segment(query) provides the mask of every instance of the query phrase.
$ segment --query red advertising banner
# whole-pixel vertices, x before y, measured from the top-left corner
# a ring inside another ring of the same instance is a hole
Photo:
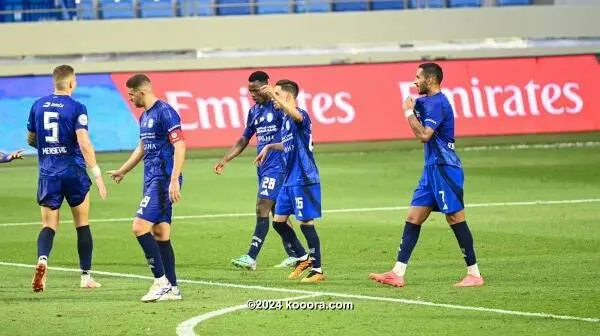
[[[600,130],[600,101],[595,82],[600,74],[600,67],[595,55],[498,59],[438,61],[444,70],[443,91],[454,105],[457,136],[525,134]],[[409,95],[417,95],[412,82],[419,62],[395,63],[265,68],[273,82],[284,77],[297,81],[302,89],[297,102],[301,107],[306,108],[311,116],[315,142],[342,142],[367,140],[408,139],[413,137],[402,112],[402,101]],[[181,115],[187,141],[191,147],[218,147],[231,145],[241,134],[245,125],[246,115],[252,103],[246,87],[250,69],[212,70],[149,73],[158,96],[171,104]],[[124,84],[131,73],[118,73],[111,76],[126,100],[127,96]],[[137,118],[143,112],[130,106]]]

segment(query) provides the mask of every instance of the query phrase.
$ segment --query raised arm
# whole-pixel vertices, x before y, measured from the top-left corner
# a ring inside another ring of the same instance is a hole
[[[418,119],[414,114],[414,111],[413,111],[415,103],[412,97],[408,97],[403,104],[403,108],[405,115],[412,130],[416,138],[420,140],[423,144],[429,141],[433,135],[435,131],[434,129],[428,126],[424,126]]]

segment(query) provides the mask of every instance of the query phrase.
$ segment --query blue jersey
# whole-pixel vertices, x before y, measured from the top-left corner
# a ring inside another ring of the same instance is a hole
[[[169,138],[170,133],[181,128],[180,118],[177,112],[169,105],[162,101],[158,100],[151,108],[143,112],[139,119],[140,125],[140,136],[144,152],[144,181],[148,182],[155,178],[159,177],[170,178],[172,172],[174,161],[174,147]]]
[[[434,165],[447,165],[461,167],[461,162],[455,150],[454,121],[454,111],[447,98],[443,93],[440,92],[431,96],[420,97],[416,100],[414,109],[416,112],[417,117],[424,127],[430,127],[435,131],[432,137],[428,142],[424,144],[425,160],[425,166]]]
[[[283,154],[285,165],[285,179],[284,186],[299,186],[320,183],[319,172],[312,152],[313,146],[311,128],[312,124],[309,116],[307,112],[299,108],[296,109],[303,115],[303,122],[295,122],[294,119],[287,115],[283,116],[283,123],[281,132],[281,136],[284,149]]]
[[[36,100],[31,109],[27,126],[28,131],[36,133],[40,177],[62,177],[79,176],[81,168],[85,169],[85,163],[77,141],[76,130],[88,128],[88,119],[86,107],[82,104],[67,95],[49,95]]]
[[[255,104],[249,111],[246,126],[242,135],[250,140],[255,133],[257,138],[257,154],[268,144],[275,144],[281,142],[281,128],[283,116],[281,112],[276,110],[272,101],[264,105]],[[263,172],[283,172],[284,166],[282,155],[280,151],[270,151],[262,164],[258,169],[259,176]]]

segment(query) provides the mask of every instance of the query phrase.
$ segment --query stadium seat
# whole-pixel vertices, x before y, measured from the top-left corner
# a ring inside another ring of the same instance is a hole
[[[445,8],[446,6],[445,0],[409,0],[409,7],[412,8]]]
[[[19,22],[23,20],[23,13],[19,11],[25,10],[23,1],[19,0],[5,0],[0,2],[0,10],[5,11],[14,11],[14,13],[6,14],[0,14],[0,22]]]
[[[216,0],[217,10],[216,8],[217,15],[247,15],[252,14],[252,9],[251,5],[250,0]]]
[[[505,6],[524,5],[532,5],[533,0],[496,0],[496,5],[499,6]]]
[[[353,0],[333,0],[332,7],[333,7],[333,11],[365,11],[369,9],[369,4],[367,1]]]
[[[386,10],[405,9],[406,0],[372,0],[371,3],[371,10]]]
[[[100,10],[101,8],[101,14],[103,19],[128,19],[136,17],[133,2],[133,0],[99,0]]]
[[[327,12],[331,11],[331,6],[329,0],[297,0],[295,3],[295,13],[316,12]]]
[[[171,0],[139,0],[140,17],[144,18],[163,17],[171,17],[176,16],[175,6],[177,3],[177,1]]]
[[[54,21],[62,19],[62,12],[59,8],[55,6],[54,0],[28,0],[24,1],[26,9],[31,10],[37,11],[23,14],[24,21]],[[41,12],[36,12],[39,10]]]
[[[448,0],[448,7],[454,8],[467,7],[481,7],[481,0]]]
[[[293,7],[289,0],[255,0],[257,10],[257,14],[275,14],[290,13]]]
[[[181,16],[207,16],[214,15],[214,0],[179,0],[180,6],[180,10]]]
[[[76,0],[75,3],[75,12],[73,18],[79,20],[90,20],[98,18],[97,12],[94,6],[94,0]]]

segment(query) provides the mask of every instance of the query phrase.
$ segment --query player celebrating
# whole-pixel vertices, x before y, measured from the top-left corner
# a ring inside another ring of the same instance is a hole
[[[215,165],[214,172],[220,176],[228,163],[244,151],[253,135],[256,134],[258,143],[257,154],[267,145],[281,142],[281,125],[283,116],[275,110],[273,103],[270,97],[260,92],[260,87],[268,84],[268,74],[262,71],[255,71],[249,77],[248,89],[256,104],[249,110],[246,127],[242,135],[224,157]],[[256,259],[263,245],[269,229],[269,217],[283,183],[284,175],[282,157],[280,152],[272,152],[257,170],[258,178],[258,195],[256,205],[256,211],[257,217],[255,229],[247,255],[231,260],[232,264],[239,267],[256,270]],[[293,267],[296,263],[296,253],[291,248],[291,244],[282,243],[289,257],[274,267]],[[299,240],[292,245],[300,244]],[[290,227],[292,222],[287,222]]]
[[[23,159],[23,154],[22,156],[23,150],[18,150],[8,154],[2,153],[0,151],[0,163],[7,163],[12,161],[16,159]]]
[[[414,193],[405,226],[396,264],[391,271],[381,274],[371,273],[368,278],[381,283],[397,287],[403,287],[405,283],[404,277],[408,261],[417,242],[421,227],[432,211],[440,211],[446,215],[446,219],[453,231],[464,256],[467,267],[467,276],[454,287],[472,287],[481,286],[485,283],[478,269],[473,243],[473,238],[466,222],[463,198],[463,189],[464,177],[461,162],[455,150],[454,121],[454,111],[447,98],[441,91],[440,87],[443,77],[442,67],[434,63],[424,63],[418,67],[414,84],[417,86],[419,95],[426,95],[414,101],[410,96],[405,100],[403,107],[406,118],[417,139],[424,143],[425,163],[423,174]]]
[[[88,196],[91,182],[86,172],[86,165],[92,172],[101,198],[106,199],[107,191],[101,173],[96,161],[94,149],[88,134],[88,119],[86,106],[70,97],[77,85],[74,70],[70,65],[60,65],[53,70],[54,93],[36,100],[31,109],[28,121],[28,143],[38,151],[39,165],[39,174],[37,200],[41,207],[42,219],[42,228],[37,239],[38,261],[32,283],[33,292],[40,292],[45,289],[48,270],[47,266],[55,234],[59,224],[59,210],[65,197],[70,207],[77,233],[77,245],[80,262],[81,274],[80,288],[96,288],[102,286],[90,276],[93,247],[93,242],[88,219],[90,203]]]
[[[282,189],[279,194],[276,204],[273,226],[285,241],[290,244],[302,256],[298,258],[294,271],[289,275],[287,279],[295,279],[301,276],[305,270],[312,266],[312,270],[301,282],[319,282],[325,279],[321,266],[320,240],[315,228],[315,219],[321,217],[321,196],[319,172],[314,159],[311,126],[311,121],[307,112],[297,107],[296,101],[299,91],[298,85],[290,80],[281,80],[276,83],[275,89],[265,84],[260,91],[273,99],[276,108],[283,111],[284,115],[282,120],[281,143],[265,145],[255,160],[255,164],[260,166],[266,162],[271,150],[283,151],[283,157],[285,164],[285,179]],[[301,224],[300,227],[307,241],[310,252],[310,258],[304,251],[301,245],[295,247],[294,242],[298,241],[294,230],[285,223],[292,213]]]
[[[147,294],[140,299],[145,302],[171,300],[181,300],[181,294],[177,286],[175,267],[175,257],[170,238],[171,231],[172,203],[179,202],[183,167],[186,149],[178,113],[168,104],[155,97],[150,79],[145,74],[136,74],[128,79],[126,85],[130,101],[136,107],[145,109],[140,118],[140,143],[126,162],[117,170],[107,172],[116,183],[120,183],[126,174],[132,170],[143,158],[144,162],[144,195],[133,223],[133,232],[142,248],[155,279]]]

